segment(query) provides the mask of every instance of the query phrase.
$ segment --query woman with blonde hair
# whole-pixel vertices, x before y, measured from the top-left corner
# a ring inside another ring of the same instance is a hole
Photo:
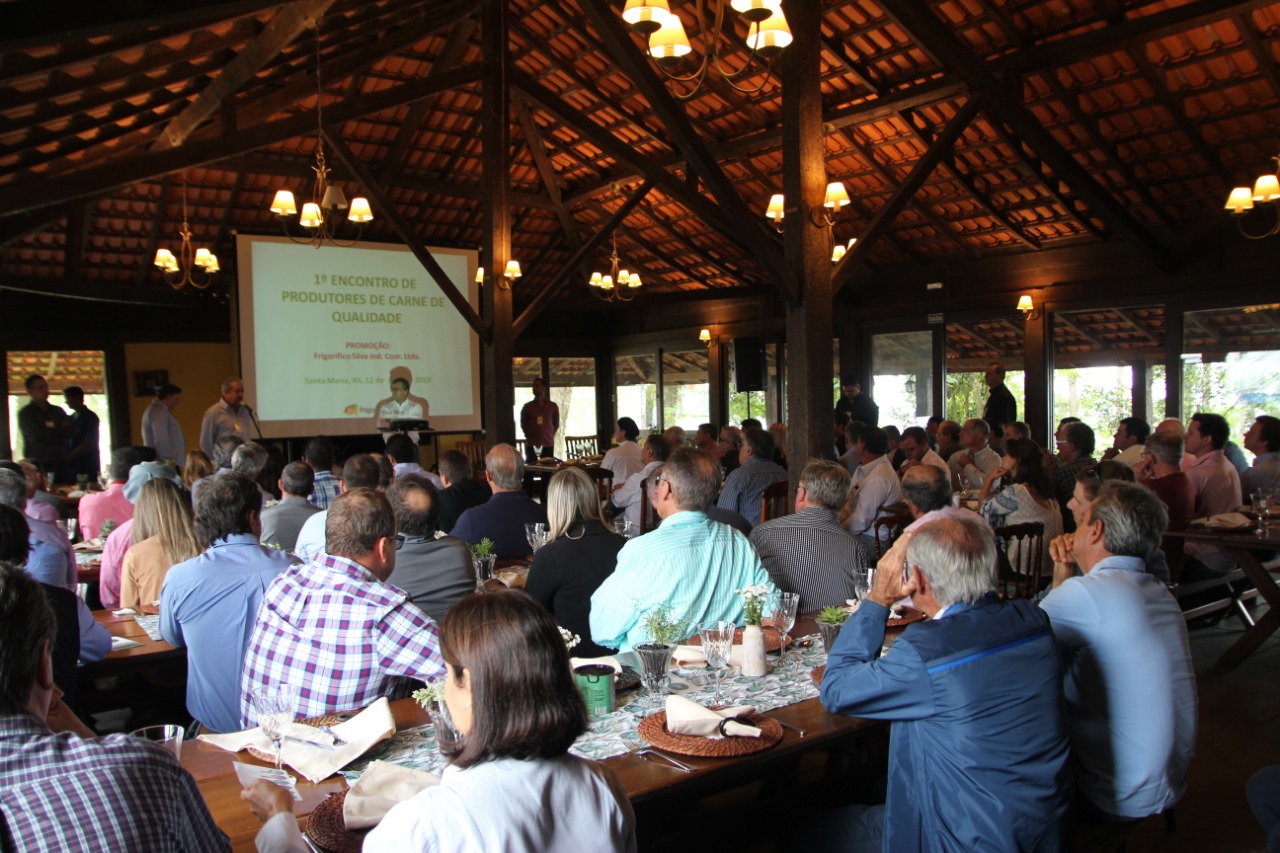
[[[626,542],[603,522],[596,483],[579,468],[567,468],[558,472],[551,480],[546,494],[550,541],[536,552],[530,570],[525,591],[554,615],[558,624],[578,635],[582,641],[574,649],[576,656],[591,657],[613,654],[613,650],[596,645],[590,638],[590,602],[592,594],[615,569],[618,553]]]
[[[186,496],[176,484],[169,480],[156,478],[147,482],[142,486],[136,506],[131,534],[132,544],[124,559],[121,581],[120,607],[135,609],[158,602],[164,577],[172,566],[196,556],[201,552],[194,533],[191,507]]]
[[[201,450],[197,448],[187,452],[182,471],[182,477],[183,483],[188,492],[192,491],[194,482],[213,473],[216,469],[209,457]]]

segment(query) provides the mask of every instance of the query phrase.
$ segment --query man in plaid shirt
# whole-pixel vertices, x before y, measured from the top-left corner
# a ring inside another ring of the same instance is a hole
[[[394,569],[399,542],[391,506],[381,492],[366,487],[346,491],[329,508],[326,523],[326,550],[307,565],[291,567],[271,582],[264,595],[245,658],[240,697],[241,723],[247,727],[257,724],[250,697],[252,691],[271,684],[293,684],[299,688],[298,716],[307,717],[362,708],[381,697],[395,698],[406,694],[410,681],[443,679],[445,672],[438,646],[438,626],[409,602],[406,592],[385,582]]]
[[[229,841],[217,827],[194,781],[165,747],[125,735],[85,739],[70,731],[54,732],[49,725],[51,706],[65,712],[53,682],[50,653],[56,632],[56,621],[39,585],[18,566],[0,562],[0,843],[5,848],[26,851],[230,851]],[[72,719],[63,721],[69,726],[79,722]]]
[[[303,461],[310,465],[315,473],[313,490],[308,499],[311,504],[326,510],[341,491],[341,480],[333,475],[332,470],[335,459],[335,449],[332,442],[324,438],[315,438],[308,442],[303,455]]]

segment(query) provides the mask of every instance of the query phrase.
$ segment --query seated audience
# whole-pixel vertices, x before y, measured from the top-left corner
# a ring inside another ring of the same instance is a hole
[[[886,457],[887,439],[882,429],[862,425],[854,436],[854,445],[850,453],[857,462],[856,469],[851,468],[853,473],[850,490],[840,516],[840,521],[868,551],[874,553],[874,523],[876,519],[889,513],[889,507],[902,502],[901,483]],[[887,544],[889,531],[882,529],[882,539]],[[847,467],[854,460],[842,460]]]
[[[750,539],[773,583],[779,590],[800,594],[800,611],[843,605],[853,594],[854,573],[868,565],[867,551],[839,521],[838,514],[848,494],[851,478],[845,467],[834,461],[812,460],[802,469],[794,500],[795,512],[762,523],[751,530]]]
[[[685,429],[679,426],[671,426],[664,431],[663,435],[672,449],[685,446],[687,442],[687,438]]]
[[[125,556],[121,576],[120,607],[141,611],[142,605],[154,605],[160,598],[163,580],[172,567],[196,556],[201,550],[194,531],[191,506],[186,495],[178,485],[167,479],[154,479],[144,484],[140,492],[131,532],[132,545]]]
[[[719,431],[716,425],[712,423],[703,423],[698,426],[693,442],[695,448],[719,456],[718,443]]]
[[[76,561],[67,538],[55,525],[31,517],[24,512],[27,502],[27,483],[20,471],[14,471],[15,463],[7,462],[0,464],[8,467],[0,467],[0,506],[9,506],[23,515],[30,544],[34,551],[28,565],[28,572],[42,583],[74,591],[78,582]]]
[[[896,425],[886,425],[883,429],[888,440],[888,447],[886,451],[886,455],[895,471],[899,469],[905,460],[906,455],[900,446],[901,432]]]
[[[418,446],[408,435],[401,433],[395,433],[387,437],[385,451],[394,463],[394,476],[398,477],[411,473],[418,474],[426,479],[438,490],[444,488],[441,478],[437,475],[423,468],[419,462],[419,451]]]
[[[720,462],[725,477],[739,466],[739,449],[742,443],[742,429],[727,424],[720,431],[716,452]]]
[[[527,523],[547,523],[546,510],[523,493],[524,462],[513,446],[499,443],[486,454],[486,479],[494,494],[487,502],[463,511],[451,534],[473,545],[488,537],[494,544],[493,553],[500,559],[513,559],[527,557],[532,551],[523,526]]]
[[[766,487],[780,480],[788,480],[788,472],[773,461],[775,447],[773,437],[763,429],[752,428],[744,431],[742,447],[738,451],[739,467],[727,474],[717,505],[721,508],[738,513],[753,526],[760,523],[762,511],[762,494]]]
[[[952,475],[962,481],[966,489],[980,489],[992,470],[999,467],[1001,455],[989,446],[991,435],[990,427],[984,419],[971,419],[966,421],[960,432],[961,449],[947,459]]]
[[[451,533],[461,514],[472,507],[485,503],[491,496],[492,492],[489,486],[476,480],[472,466],[466,455],[457,450],[448,450],[441,455],[439,463],[441,480],[445,487],[439,490],[438,499],[439,511],[436,529],[445,533]]]
[[[595,482],[581,469],[569,468],[557,472],[551,480],[547,491],[548,542],[535,553],[528,577],[525,591],[554,615],[557,623],[580,637],[582,641],[572,650],[577,657],[592,657],[613,654],[615,649],[602,647],[591,640],[590,619],[591,595],[615,570],[618,554],[626,541],[605,524],[601,515]],[[665,445],[662,436],[651,436],[646,443],[646,449],[655,439]]]
[[[212,478],[231,471],[235,450],[244,443],[244,439],[237,435],[224,435],[213,444],[211,457],[214,470],[208,475],[191,483],[190,489],[193,499],[201,486]]]
[[[838,809],[811,832],[828,849],[883,850],[1058,850],[1064,847],[1071,806],[1069,751],[1063,711],[1061,669],[1048,617],[1030,600],[1001,601],[995,590],[996,546],[988,527],[970,519],[941,517],[913,531],[906,546],[909,581],[902,571],[876,571],[870,595],[844,626],[832,648],[821,687],[821,702],[831,713],[893,721],[886,805]],[[931,619],[907,627],[887,653],[882,654],[888,607],[908,594]]]
[[[1185,792],[1187,768],[1195,749],[1197,694],[1184,618],[1178,604],[1165,585],[1146,570],[1145,557],[1158,549],[1167,521],[1165,508],[1151,491],[1136,484],[1112,481],[1103,484],[1095,500],[1083,506],[1075,533],[1062,536],[1054,544],[1054,588],[1040,604],[1050,618],[1064,668],[1064,692],[1076,787],[1090,807],[1112,819],[1137,819],[1172,808]]]
[[[264,507],[261,514],[261,541],[265,544],[282,550],[291,551],[295,548],[299,534],[306,521],[321,510],[308,501],[314,489],[314,472],[305,462],[297,461],[285,466],[278,481],[282,496],[280,501]]]
[[[1112,447],[1102,453],[1102,460],[1112,460],[1126,464],[1136,468],[1140,463],[1145,443],[1151,432],[1150,426],[1145,420],[1135,417],[1128,417],[1120,420],[1114,436]]]
[[[372,454],[356,454],[348,458],[343,468],[343,478],[339,482],[339,492],[349,489],[364,488],[379,488],[382,475],[381,468]],[[293,550],[296,557],[304,563],[324,553],[327,517],[327,509],[307,518],[300,530]]]
[[[1143,459],[1136,473],[1139,482],[1153,491],[1165,506],[1168,516],[1168,530],[1183,530],[1195,516],[1195,487],[1181,468],[1184,454],[1183,436],[1173,431],[1159,430],[1149,436],[1144,448]],[[1184,561],[1183,539],[1164,535],[1161,546],[1173,580],[1180,579]]]
[[[955,421],[948,420],[940,423],[936,436],[936,450],[939,456],[949,463],[951,457],[963,449],[961,442],[962,425]]]
[[[134,506],[123,494],[125,484],[133,466],[142,462],[139,453],[132,446],[112,450],[108,471],[109,483],[103,491],[85,493],[78,503],[78,514],[80,534],[85,541],[98,538],[101,525],[106,519],[112,519],[117,525],[133,517]]]
[[[131,518],[114,528],[104,543],[100,567],[99,597],[105,609],[119,609],[124,561],[133,544],[132,529],[135,521]],[[180,485],[181,479],[175,470],[166,464],[158,462],[142,462],[131,469],[124,490],[125,497],[136,506],[143,486],[152,479],[166,479]]]
[[[54,523],[66,517],[65,506],[61,498],[44,490],[45,480],[44,473],[38,462],[23,458],[18,464],[27,481],[28,487],[28,500],[25,512],[31,517]]]
[[[617,512],[623,512],[632,525],[636,535],[640,535],[642,504],[642,490],[644,482],[650,478],[655,470],[665,462],[670,454],[672,446],[664,436],[652,435],[647,438],[642,447],[642,460],[644,467],[638,472],[632,475],[618,488],[613,493],[610,503]]]
[[[1246,433],[1243,439],[1245,448],[1255,455],[1252,466],[1240,475],[1243,503],[1248,504],[1252,493],[1257,490],[1280,490],[1280,419],[1266,415],[1257,417]]]
[[[395,566],[397,544],[395,518],[385,495],[375,489],[348,487],[327,511],[325,552],[306,565],[289,567],[271,582],[264,593],[244,661],[239,698],[241,726],[253,726],[258,721],[250,699],[253,690],[279,683],[299,687],[299,718],[361,709],[380,697],[397,698],[407,695],[411,680],[434,680],[444,676],[436,624],[409,602],[406,592],[386,583]]]
[[[1238,472],[1222,451],[1229,436],[1229,426],[1221,414],[1195,413],[1188,425],[1184,440],[1185,451],[1196,458],[1188,464],[1184,462],[1184,470],[1195,489],[1194,517],[1203,518],[1234,511],[1240,506],[1242,490]],[[1235,563],[1222,546],[1206,543],[1189,542],[1185,544],[1184,580],[1190,582],[1216,578],[1234,569]]]
[[[329,505],[341,492],[341,480],[333,474],[336,452],[334,445],[330,440],[323,438],[314,438],[308,442],[303,454],[303,459],[314,471],[314,489],[309,498],[309,502],[321,509],[326,509]]]
[[[1023,422],[1014,421],[1003,425],[1002,428],[1003,438],[1006,443],[1012,439],[1028,439],[1032,438],[1030,426]]]
[[[1044,469],[1044,456],[1041,448],[1032,440],[1015,440],[1008,443],[1001,465],[989,473],[979,495],[980,505],[979,513],[992,528],[1038,521],[1044,525],[1042,565],[1049,566],[1049,543],[1063,532],[1063,515],[1070,511],[1061,509],[1053,495],[1053,486],[1048,474]],[[1019,565],[1022,540],[1015,540],[1009,544],[1008,560],[1014,565]]]
[[[16,567],[0,564],[0,740],[0,788],[7,849],[30,851],[100,850],[105,851],[230,851],[229,840],[217,827],[196,784],[166,747],[120,733],[97,739],[67,732],[55,733],[48,721],[58,693],[50,665],[57,624],[40,586]]]
[[[848,413],[836,410],[833,417],[834,441],[834,455],[838,460],[842,457],[852,448],[847,431],[850,421]]]
[[[387,497],[393,511],[401,539],[394,569],[387,583],[406,592],[413,604],[439,624],[452,606],[476,589],[476,578],[470,548],[459,538],[437,534],[438,491],[422,474],[407,474],[396,478],[387,490]]]
[[[439,783],[394,807],[364,841],[365,850],[515,851],[536,849],[550,853],[575,853],[586,850],[635,851],[635,816],[624,789],[610,768],[567,753],[577,737],[587,729],[588,719],[572,678],[565,646],[550,615],[518,592],[505,591],[469,597],[452,609],[443,626],[440,645],[448,670],[445,699],[451,718],[465,737],[449,750],[450,762]],[[286,790],[261,780],[242,795],[265,824],[256,841],[260,851],[302,850],[303,841],[291,812],[293,801]]]
[[[672,453],[656,479],[654,506],[663,523],[656,530],[627,542],[619,554],[616,570],[597,589],[591,598],[590,635],[597,645],[627,651],[637,644],[650,641],[641,624],[642,616],[661,605],[669,605],[674,616],[692,627],[713,620],[740,622],[744,611],[737,590],[768,582],[768,575],[746,537],[732,528],[709,519],[705,512],[714,500],[719,486],[719,470],[714,456],[703,451],[681,449]]]
[[[297,561],[282,552],[259,544],[261,493],[255,484],[233,472],[208,484],[198,496],[194,516],[197,539],[204,552],[170,569],[161,588],[160,631],[166,642],[188,650],[187,710],[209,729],[220,733],[239,729],[239,690],[245,651],[265,589],[279,574]]]
[[[1111,460],[1104,460],[1092,468],[1086,468],[1077,474],[1077,483],[1071,500],[1067,505],[1075,524],[1080,523],[1088,506],[1096,499],[1101,488],[1106,482],[1113,481],[1128,483],[1136,483],[1136,473],[1128,464]],[[1168,585],[1172,580],[1170,569],[1165,553],[1159,547],[1144,557],[1145,570],[1162,583]]]
[[[905,429],[899,442],[899,447],[904,457],[902,463],[898,467],[899,475],[903,476],[910,468],[922,465],[934,466],[948,476],[949,472],[948,463],[934,451],[929,443],[927,434],[923,428],[914,426]]]
[[[1096,464],[1093,454],[1095,443],[1095,436],[1092,428],[1077,419],[1065,419],[1060,427],[1061,437],[1056,439],[1057,455],[1057,465],[1052,474],[1053,493],[1045,496],[1056,498],[1063,518],[1064,532],[1071,532],[1074,528],[1074,521],[1066,507],[1074,490],[1077,474],[1082,470]]]
[[[636,440],[639,434],[639,429],[634,420],[628,417],[622,417],[616,421],[613,440],[618,444],[607,451],[600,466],[613,472],[615,487],[623,483],[627,478],[641,470],[643,466],[641,449]]]
[[[195,482],[214,473],[215,467],[207,455],[199,449],[191,449],[186,455],[182,471],[182,482],[185,489],[190,493]]]

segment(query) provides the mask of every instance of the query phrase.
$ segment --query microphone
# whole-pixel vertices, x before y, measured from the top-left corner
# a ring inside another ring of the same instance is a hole
[[[243,408],[248,412],[253,423],[259,439],[264,440],[260,426],[253,411],[252,407],[247,404],[243,404]]]

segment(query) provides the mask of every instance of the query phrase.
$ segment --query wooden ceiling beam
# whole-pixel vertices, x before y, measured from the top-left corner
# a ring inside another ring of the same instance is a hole
[[[646,179],[610,217],[594,235],[579,247],[547,286],[541,290],[513,323],[513,335],[518,338],[550,303],[569,280],[587,260],[621,224],[636,206],[645,198],[655,185],[653,179]]]
[[[215,296],[205,291],[194,293],[190,291],[178,292],[167,286],[160,288],[117,283],[73,281],[65,279],[32,278],[19,276],[5,275],[0,281],[0,292],[7,291],[46,297],[50,296],[88,301],[195,310],[205,312],[209,310],[210,300],[206,296]]]
[[[37,178],[7,185],[6,208],[0,214],[5,217],[86,198],[131,184],[308,134],[314,125],[314,115],[306,114],[269,122],[224,138],[190,143],[179,148],[136,154],[108,163],[51,178]],[[480,79],[482,64],[472,64],[450,71],[436,79],[417,81],[365,95],[353,102],[336,105],[330,109],[328,119],[336,126],[351,119],[410,103],[448,89],[474,84]]]
[[[254,14],[282,4],[282,0],[188,0],[179,4],[166,0],[114,0],[110,3],[99,3],[94,0],[67,0],[57,3],[47,3],[40,0],[25,0],[25,2],[8,4],[4,33],[0,40],[0,54],[31,47],[126,35],[148,26],[195,29],[217,22]]]
[[[580,7],[602,40],[605,47],[649,103],[685,157],[690,167],[696,171],[729,220],[730,225],[740,236],[781,297],[790,305],[799,301],[800,286],[772,242],[768,240],[760,217],[753,215],[721,169],[715,157],[693,127],[687,115],[659,78],[646,55],[642,54],[628,36],[615,10],[603,4],[585,3]]]
[[[66,219],[63,254],[64,266],[64,278],[69,281],[78,281],[82,278],[85,247],[88,240],[88,230],[90,222],[90,205],[86,203],[73,206]]]
[[[1142,49],[1135,49],[1130,52],[1135,63],[1142,73],[1142,77],[1153,89],[1156,101],[1163,106],[1176,126],[1190,142],[1191,146],[1205,161],[1227,190],[1234,185],[1229,172],[1223,165],[1217,153],[1207,145],[1202,134],[1192,123],[1186,114],[1185,101],[1179,104],[1160,79],[1161,73],[1147,57]],[[1280,96],[1280,91],[1276,91],[1275,95]]]
[[[682,246],[688,252],[697,256],[701,263],[711,266],[717,270],[725,277],[742,281],[742,274],[727,267],[715,256],[714,251],[697,246],[691,239],[674,228],[655,210],[647,203],[644,207],[655,227],[667,234]]]
[[[1157,336],[1152,332],[1135,316],[1125,309],[1114,308],[1110,310],[1117,315],[1121,320],[1127,323],[1135,329],[1139,334],[1147,339],[1151,343],[1162,348],[1164,344],[1163,338]]]
[[[884,93],[884,89],[875,79],[873,70],[866,63],[852,55],[846,43],[840,39],[828,36],[822,36],[821,40],[825,48],[855,81],[874,95],[881,97]]]
[[[866,257],[870,249],[887,230],[906,204],[912,199],[926,178],[952,149],[961,135],[982,108],[984,96],[980,93],[971,97],[956,113],[925,154],[913,166],[910,172],[897,188],[888,202],[878,211],[866,230],[836,266],[832,274],[833,297],[851,280],[854,265],[859,258]]]
[[[581,243],[577,223],[562,201],[561,187],[553,165],[547,153],[545,142],[525,98],[518,95],[511,100],[525,138],[527,146],[543,184],[546,189],[554,210],[563,230],[568,245],[571,250],[576,250]]]
[[[1260,72],[1269,85],[1274,96],[1280,99],[1280,76],[1269,46],[1264,44],[1256,31],[1248,14],[1241,13],[1236,15],[1232,19],[1242,38],[1258,65]]]
[[[1059,312],[1054,315],[1054,320],[1062,325],[1082,339],[1095,347],[1102,349],[1109,348],[1103,342],[1086,331],[1079,325],[1068,318],[1064,312]]]
[[[238,172],[236,176],[212,243],[212,251],[220,257],[224,254],[222,250],[232,234],[233,218],[245,184],[245,172]],[[228,268],[232,266],[228,259],[221,261],[220,266]]]

